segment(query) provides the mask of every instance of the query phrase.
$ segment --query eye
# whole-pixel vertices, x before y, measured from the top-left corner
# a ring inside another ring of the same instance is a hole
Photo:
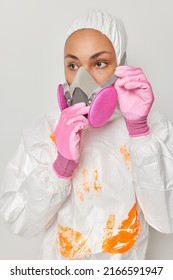
[[[96,68],[102,68],[106,67],[107,63],[102,61],[98,61],[96,64]]]
[[[71,69],[70,70],[74,71],[72,70],[78,70],[79,67],[74,63],[72,63],[67,66]]]

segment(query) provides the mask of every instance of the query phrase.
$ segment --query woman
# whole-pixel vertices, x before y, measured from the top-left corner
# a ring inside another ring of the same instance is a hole
[[[162,232],[169,233],[173,232],[173,222],[171,218],[173,214],[173,129],[171,123],[157,112],[150,114],[150,109],[154,100],[152,89],[142,70],[124,65],[125,59],[127,40],[123,24],[119,19],[101,11],[91,11],[90,13],[77,19],[71,27],[67,35],[64,51],[64,61],[66,84],[59,86],[58,94],[59,104],[62,111],[49,114],[35,125],[24,130],[20,145],[16,154],[7,167],[1,191],[1,211],[11,231],[26,237],[34,236],[44,230],[45,234],[42,246],[42,259],[144,259],[147,246],[148,234],[148,224]],[[88,96],[87,89],[92,87],[95,97]]]

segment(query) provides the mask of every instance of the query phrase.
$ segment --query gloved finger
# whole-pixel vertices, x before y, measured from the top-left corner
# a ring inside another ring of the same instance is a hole
[[[146,80],[146,77],[143,72],[144,71],[139,70],[141,69],[137,69],[134,71],[125,71],[127,72],[119,71],[115,72],[115,75],[120,78],[128,77],[129,75],[129,77],[132,76],[139,75],[143,75],[145,78]]]
[[[71,119],[73,119],[79,116],[83,116],[87,114],[88,114],[90,107],[91,106],[86,106],[85,104],[85,107],[75,109],[77,110],[75,111],[71,111],[73,112],[69,114],[68,117],[69,121]]]
[[[124,86],[125,88],[129,90],[136,89],[141,89],[145,91],[146,89],[146,92],[149,88],[151,92],[152,91],[150,83],[145,80],[142,81],[137,81],[127,82]]]
[[[89,106],[85,106],[87,105],[83,102],[84,103],[79,103],[74,105],[68,108],[62,111],[62,113],[61,117],[65,123],[69,122],[67,121],[75,117],[80,115],[84,115],[88,114],[89,110]],[[75,105],[79,105],[77,106],[76,107]],[[75,106],[75,107],[76,108],[72,107]]]
[[[91,106],[86,106],[82,108],[80,108],[80,111],[79,109],[78,114],[83,115],[84,115],[88,114],[90,107]]]
[[[122,66],[118,66],[116,67],[116,71],[126,72],[125,71],[127,72],[128,71],[134,71],[138,70],[142,71],[143,70],[139,67],[134,67],[126,65],[120,65]]]
[[[61,114],[64,115],[65,115],[69,114],[74,113],[80,109],[84,107],[86,107],[86,106],[85,102],[80,102],[82,103],[77,103],[71,106],[64,109]]]
[[[79,116],[73,116],[75,117],[68,119],[70,120],[67,120],[66,124],[67,122],[67,125],[75,124],[74,125],[79,122],[85,123],[88,124],[88,119],[82,115],[77,115]]]
[[[145,81],[141,82],[137,82],[126,84],[126,86],[129,91],[132,94],[136,93],[142,100],[146,102],[146,101],[151,103],[151,105],[154,101],[154,95],[151,87],[149,83]]]
[[[82,103],[78,103],[73,105],[74,106],[68,107],[70,108],[69,112],[69,116],[85,115],[86,114],[89,112],[89,106],[85,106],[87,105],[83,102]]]
[[[118,97],[122,95],[124,92],[124,87],[119,86],[119,80],[121,79],[119,79],[115,82],[114,86],[116,90]]]
[[[81,103],[77,103],[69,107],[70,112],[71,111],[76,110],[81,108],[86,107],[86,106],[85,102],[79,102]]]
[[[78,125],[74,127],[75,128],[71,131],[70,138],[70,139],[73,143],[73,147],[78,145],[80,141],[82,133],[82,131],[86,129],[88,126],[87,124],[82,123],[78,123]]]
[[[128,69],[126,70],[131,70],[136,69],[141,67],[136,67],[128,65],[119,65],[121,66],[117,66],[116,69],[120,69],[124,70]]]
[[[117,81],[118,86],[122,87],[124,86],[125,88],[125,84],[131,82],[135,82],[145,80],[145,75],[144,77],[143,73],[140,74],[131,76],[126,76],[118,80]]]
[[[82,131],[88,127],[89,123],[87,122],[80,122],[76,125],[75,125],[72,133],[77,133],[81,131]]]
[[[122,78],[126,76],[130,76],[143,74],[145,77],[143,70],[141,68],[137,68],[124,66],[120,66],[116,68],[115,75],[119,77],[120,78]]]

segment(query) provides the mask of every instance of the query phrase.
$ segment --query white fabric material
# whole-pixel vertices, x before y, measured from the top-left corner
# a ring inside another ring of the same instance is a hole
[[[113,16],[110,14],[103,11],[96,10],[92,10],[86,14],[81,15],[80,17],[75,20],[74,21],[71,26],[66,35],[66,39],[73,33],[78,30],[86,28],[89,28],[97,30],[107,36],[112,43],[115,50],[116,57],[117,61],[117,65],[120,65],[120,63],[126,51],[127,45],[127,37],[126,33],[125,28],[121,20],[117,17]]]
[[[18,150],[8,165],[4,179],[1,186],[0,197],[0,211],[10,230],[25,237],[31,237],[45,230],[45,236],[43,242],[40,258],[45,259],[144,259],[147,246],[148,232],[148,224],[160,231],[166,233],[173,233],[173,129],[171,124],[157,112],[151,114],[148,121],[152,132],[149,136],[132,139],[129,138],[124,120],[120,112],[117,108],[110,122],[97,130],[90,127],[84,131],[82,145],[83,145],[80,164],[71,181],[57,178],[52,170],[52,164],[56,157],[56,146],[49,136],[55,129],[59,116],[57,112],[49,114],[30,127],[25,129]],[[134,205],[136,210],[131,212]],[[64,249],[60,246],[64,244]]]

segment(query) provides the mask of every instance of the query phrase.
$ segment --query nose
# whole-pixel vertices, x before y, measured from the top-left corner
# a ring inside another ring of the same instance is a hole
[[[91,93],[92,92],[99,87],[99,85],[95,80],[90,74],[85,67],[84,68],[83,66],[79,68],[76,74],[75,78],[70,86],[70,92],[75,92],[73,91],[77,88],[80,88],[82,90],[89,96]]]
[[[93,75],[92,71],[88,65],[84,65],[80,67],[77,72],[80,70],[83,74],[86,73],[87,73],[93,78],[94,78]]]
[[[86,67],[82,66],[78,69],[78,70],[75,77],[75,84],[76,84],[80,85],[78,86],[83,85],[86,87],[88,87],[91,83],[91,85],[95,85],[96,82],[94,78],[90,73]]]

